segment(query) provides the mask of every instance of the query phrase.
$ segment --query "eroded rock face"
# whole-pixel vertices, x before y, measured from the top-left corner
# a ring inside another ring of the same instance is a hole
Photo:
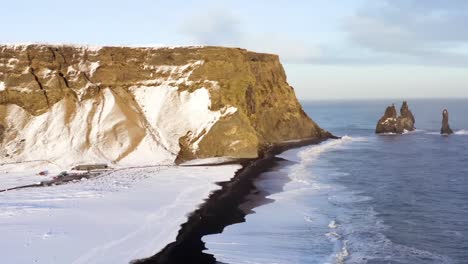
[[[411,131],[415,130],[414,123],[415,125],[415,118],[410,110],[406,101],[404,101],[400,109],[400,116],[397,116],[397,112],[394,105],[387,107],[385,112],[378,122],[376,128],[376,134],[387,133],[403,134],[406,131]]]
[[[442,118],[443,116],[442,123],[441,134],[445,134],[447,135],[452,134],[454,133],[452,129],[450,128],[449,123],[449,114],[447,109],[444,109],[442,113]]]
[[[2,127],[0,157],[8,156],[15,160],[27,160],[41,157],[68,164],[89,161],[108,161],[125,163],[146,162],[157,162],[221,156],[242,157],[255,157],[262,145],[305,138],[325,138],[331,136],[306,115],[296,98],[293,89],[287,82],[284,70],[276,55],[254,53],[242,49],[213,47],[154,48],[51,46],[47,45],[0,46],[0,126]]]

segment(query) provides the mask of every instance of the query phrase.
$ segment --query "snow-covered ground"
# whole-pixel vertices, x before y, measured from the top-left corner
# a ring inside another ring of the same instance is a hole
[[[169,166],[119,169],[97,178],[59,186],[24,189],[0,193],[0,233],[1,263],[48,263],[71,263],[75,264],[90,263],[127,263],[131,260],[151,256],[175,239],[181,224],[185,222],[189,213],[195,210],[212,191],[221,188],[214,183],[231,179],[240,165],[224,165],[209,167],[187,167]],[[24,177],[40,177],[16,173],[0,176],[0,185],[4,186],[13,184],[15,180],[20,183]]]
[[[34,160],[36,161],[23,162],[1,163],[0,166],[0,190],[12,188],[20,186],[35,184],[52,179],[53,176],[57,175],[61,171],[59,166],[47,161],[43,160]],[[42,171],[46,171],[49,173],[44,176],[40,176],[38,173]]]

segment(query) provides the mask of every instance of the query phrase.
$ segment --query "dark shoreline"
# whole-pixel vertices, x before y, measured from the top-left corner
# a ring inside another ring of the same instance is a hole
[[[186,223],[182,224],[175,242],[169,244],[158,253],[148,258],[139,260],[132,261],[133,264],[185,264],[192,263],[207,264],[218,263],[214,256],[203,252],[206,248],[201,238],[206,235],[221,233],[225,227],[237,223],[245,222],[246,213],[240,207],[255,188],[254,181],[261,174],[277,166],[282,159],[275,156],[289,149],[296,148],[309,145],[318,144],[328,139],[337,138],[331,135],[330,138],[318,139],[307,139],[299,141],[283,143],[267,147],[261,152],[261,156],[255,159],[241,160],[242,168],[238,170],[233,178],[229,181],[218,183],[222,188],[212,193],[206,201],[196,210],[190,214]]]
[[[74,174],[65,176],[50,180],[45,181],[41,181],[40,183],[26,185],[8,188],[6,189],[1,189],[0,192],[5,192],[22,189],[29,188],[47,187],[55,185],[60,185],[67,184],[71,182],[78,181],[84,178],[87,179],[98,177],[102,172],[86,172],[88,173],[78,174]]]

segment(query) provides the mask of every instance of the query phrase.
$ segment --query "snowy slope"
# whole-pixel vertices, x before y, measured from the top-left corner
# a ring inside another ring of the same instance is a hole
[[[43,165],[43,169],[50,169],[50,163],[65,170],[76,164],[91,163],[112,163],[114,167],[156,164],[172,164],[180,149],[178,139],[189,134],[189,140],[194,140],[192,152],[197,152],[198,143],[214,124],[224,116],[232,114],[238,110],[234,107],[226,107],[217,111],[210,110],[211,103],[209,90],[202,86],[191,92],[179,90],[179,84],[193,85],[189,78],[195,68],[203,64],[203,61],[195,61],[185,65],[176,66],[170,65],[149,66],[154,73],[164,77],[142,81],[126,90],[115,90],[108,88],[101,88],[97,97],[89,98],[85,96],[89,89],[96,88],[88,83],[85,87],[76,91],[77,98],[65,97],[43,114],[36,116],[30,114],[22,108],[13,104],[0,106],[0,116],[4,116],[3,123],[7,128],[0,153],[0,170],[2,170],[2,164],[16,162],[48,159]],[[81,72],[86,72],[91,77],[99,66],[98,62],[78,65],[77,69],[70,66],[68,72],[74,76],[79,76]],[[217,83],[207,81],[210,87]]]
[[[90,263],[127,263],[133,259],[147,257],[156,253],[167,244],[174,241],[180,226],[187,218],[187,214],[191,212],[208,197],[209,193],[220,187],[214,183],[229,180],[240,165],[226,165],[214,167],[170,167],[166,166],[145,168],[122,169],[100,178],[61,186],[27,189],[0,193],[0,247],[2,251],[0,262],[20,264],[40,263],[53,264],[71,263],[75,264]]]

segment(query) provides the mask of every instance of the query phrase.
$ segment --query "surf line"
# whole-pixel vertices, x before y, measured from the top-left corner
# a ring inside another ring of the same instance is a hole
[[[234,224],[244,222],[247,214],[238,207],[245,202],[247,198],[255,189],[254,181],[263,173],[268,171],[278,165],[279,161],[284,160],[275,156],[289,149],[301,147],[309,145],[318,144],[328,139],[328,138],[314,138],[297,141],[277,144],[265,147],[260,153],[259,158],[240,160],[242,168],[237,171],[232,179],[228,181],[218,183],[222,188],[212,193],[209,197],[199,208],[189,215],[187,222],[182,224],[175,241],[169,244],[156,254],[146,259],[135,260],[130,263],[135,264],[171,264],[202,263],[211,264],[218,263],[213,255],[202,252],[207,249],[201,238],[206,235],[222,233],[225,227]],[[334,136],[330,138],[339,139]]]

